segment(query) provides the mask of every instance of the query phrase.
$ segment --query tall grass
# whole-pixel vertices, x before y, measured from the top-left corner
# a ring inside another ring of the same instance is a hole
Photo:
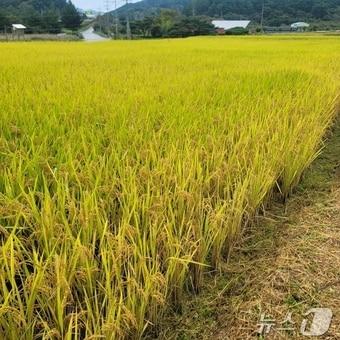
[[[340,42],[335,38],[277,38],[205,38],[165,41],[118,42],[98,44],[62,43],[0,44],[0,339],[98,339],[140,338],[157,321],[168,304],[179,307],[184,289],[199,290],[206,267],[218,268],[242,228],[269,202],[274,191],[280,190],[282,197],[287,196],[320,149],[322,137],[335,115],[335,101],[339,92]]]

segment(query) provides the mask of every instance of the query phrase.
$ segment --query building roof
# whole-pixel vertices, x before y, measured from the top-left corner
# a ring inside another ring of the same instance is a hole
[[[297,22],[292,24],[291,23],[291,28],[306,28],[310,26],[308,23],[302,22]]]
[[[26,29],[26,27],[24,25],[20,24],[13,24],[12,27],[16,29]]]
[[[212,23],[215,27],[216,28],[222,28],[225,30],[227,30],[235,28],[239,28],[239,27],[243,28],[247,28],[250,22],[249,20],[213,20]]]

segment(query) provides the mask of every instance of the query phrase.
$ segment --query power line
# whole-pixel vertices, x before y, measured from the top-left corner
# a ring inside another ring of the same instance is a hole
[[[104,0],[104,6],[106,14],[105,17],[105,25],[107,29],[110,25],[110,17],[109,13],[111,8],[112,2],[112,0]]]
[[[117,0],[114,0],[114,5],[115,21],[115,38],[118,39],[119,32],[118,31],[118,22],[117,7]]]
[[[127,39],[131,39],[131,31],[129,17],[129,12],[127,8],[126,15],[126,33]],[[126,0],[126,6],[128,6],[128,0]]]
[[[110,12],[110,11],[112,7],[111,8],[113,1],[111,0],[104,0],[104,6],[106,13]]]
[[[265,4],[265,0],[263,0],[262,3],[261,19],[261,30],[263,33],[264,29],[263,27],[264,21],[264,16]]]

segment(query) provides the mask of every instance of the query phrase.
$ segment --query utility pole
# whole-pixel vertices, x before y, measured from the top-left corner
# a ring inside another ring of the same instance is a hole
[[[105,24],[107,33],[110,33],[110,12],[109,14],[111,7],[111,0],[104,0],[105,10],[106,11],[105,16]]]
[[[117,0],[114,0],[115,12],[115,39],[118,39],[118,23],[117,8]]]
[[[126,17],[126,33],[127,39],[131,40],[131,31],[129,18],[128,5],[128,0],[126,0],[126,5],[127,9],[126,14],[127,12]]]
[[[4,31],[6,39],[7,43],[8,41],[8,36],[7,31],[7,27],[5,24],[4,29]]]
[[[196,0],[192,0],[192,15],[193,17],[196,16]]]
[[[263,34],[264,31],[263,25],[264,23],[264,14],[265,4],[265,0],[262,1],[262,5],[261,20],[261,30]]]
[[[104,4],[105,12],[108,13],[110,11],[111,7],[111,0],[104,0]]]

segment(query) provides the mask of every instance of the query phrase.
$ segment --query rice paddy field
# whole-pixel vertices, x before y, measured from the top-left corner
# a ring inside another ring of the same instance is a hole
[[[204,273],[217,270],[231,251],[233,242],[244,228],[275,199],[288,197],[308,166],[321,150],[323,137],[335,118],[340,84],[340,40],[336,37],[212,37],[177,40],[108,42],[95,44],[77,43],[3,43],[0,47],[0,339],[131,339],[144,337],[155,332],[165,310],[180,310],[183,292],[197,293],[204,282]]]

